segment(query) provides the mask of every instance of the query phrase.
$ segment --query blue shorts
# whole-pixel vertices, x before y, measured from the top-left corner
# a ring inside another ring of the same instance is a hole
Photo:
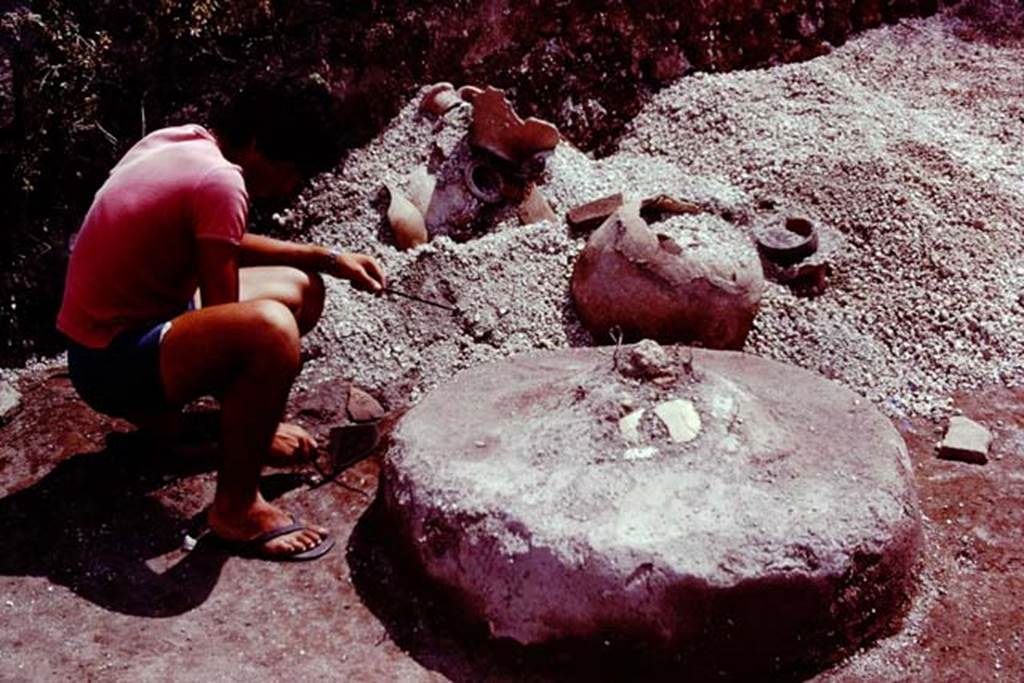
[[[165,397],[160,376],[160,342],[165,326],[169,327],[170,322],[162,322],[153,326],[121,333],[107,347],[100,349],[87,348],[69,340],[68,357],[69,374],[73,385],[82,399],[98,412],[117,417],[166,412],[172,407]]]

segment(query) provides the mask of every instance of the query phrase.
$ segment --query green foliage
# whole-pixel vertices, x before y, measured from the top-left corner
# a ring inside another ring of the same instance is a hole
[[[110,166],[147,130],[189,119],[202,119],[209,106],[260,67],[259,54],[279,28],[279,19],[270,0],[149,0],[100,0],[90,3],[50,0],[0,15],[0,64],[8,65],[12,116],[0,126],[0,177],[6,198],[0,209],[0,364],[18,360],[34,342],[43,341],[42,350],[60,344],[51,326],[62,289],[68,242]]]

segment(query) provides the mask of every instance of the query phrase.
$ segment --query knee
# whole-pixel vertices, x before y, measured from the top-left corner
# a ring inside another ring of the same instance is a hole
[[[269,364],[277,369],[297,372],[300,362],[300,350],[299,331],[296,319],[292,313],[285,305],[273,300],[256,300],[248,303],[245,331],[253,362],[261,364]]]
[[[305,272],[305,279],[302,289],[302,302],[297,319],[300,334],[305,334],[314,328],[320,318],[325,304],[326,288],[322,276],[315,272]]]

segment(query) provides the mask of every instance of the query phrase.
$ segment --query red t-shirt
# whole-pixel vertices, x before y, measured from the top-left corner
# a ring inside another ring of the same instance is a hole
[[[56,327],[78,344],[92,348],[104,348],[119,333],[168,320],[183,312],[198,285],[197,240],[210,239],[240,243],[246,227],[248,199],[240,167],[225,160],[212,134],[197,124],[156,130],[136,144],[118,163],[96,195],[72,250],[61,309]]]

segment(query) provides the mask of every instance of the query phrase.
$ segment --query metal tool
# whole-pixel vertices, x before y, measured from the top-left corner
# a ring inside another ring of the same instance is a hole
[[[417,296],[410,294],[389,287],[382,290],[385,293],[394,295],[412,300],[424,304],[440,308],[453,313],[459,313],[458,309],[456,307],[421,298]]]

